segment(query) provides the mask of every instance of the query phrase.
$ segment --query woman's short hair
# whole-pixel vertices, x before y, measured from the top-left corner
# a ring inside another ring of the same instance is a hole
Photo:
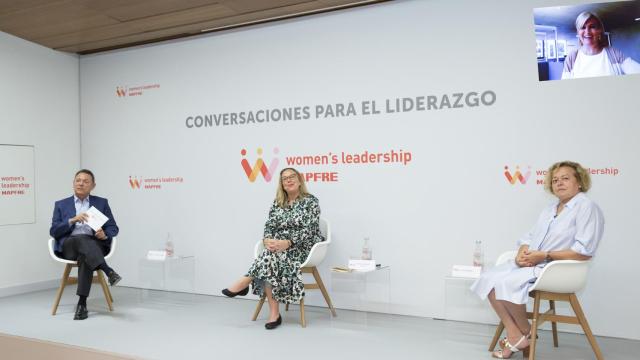
[[[549,168],[545,177],[544,186],[547,191],[553,194],[552,183],[553,173],[558,169],[562,167],[568,167],[574,169],[574,174],[577,180],[580,187],[580,192],[586,192],[590,189],[591,185],[591,179],[588,171],[579,164],[580,163],[569,161],[562,161],[554,164]]]
[[[306,187],[305,183],[304,178],[296,169],[292,168],[285,168],[280,171],[278,180],[278,184],[276,196],[276,201],[278,205],[282,208],[288,207],[288,195],[284,188],[282,178],[283,173],[288,170],[293,171],[296,175],[300,184],[298,197],[301,198],[307,196],[309,193]]]
[[[597,14],[592,12],[584,11],[577,16],[575,23],[576,31],[579,31],[590,18],[594,18],[599,24],[603,32],[603,36],[599,40],[599,45],[603,47],[608,46],[608,41],[604,33],[605,31],[604,24],[600,18]],[[582,44],[580,40],[578,41]]]

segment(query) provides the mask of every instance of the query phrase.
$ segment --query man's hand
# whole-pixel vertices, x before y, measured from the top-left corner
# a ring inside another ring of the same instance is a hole
[[[81,223],[87,222],[89,220],[89,216],[85,213],[81,213],[70,219],[70,222],[73,224],[80,222]]]
[[[108,238],[104,232],[105,231],[101,228],[99,228],[95,233],[95,237],[99,239],[100,240],[106,240]]]

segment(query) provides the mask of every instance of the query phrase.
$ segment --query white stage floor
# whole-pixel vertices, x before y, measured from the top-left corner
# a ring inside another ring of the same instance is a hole
[[[286,314],[282,306],[283,325],[272,331],[264,330],[267,311],[266,305],[256,323],[250,320],[257,302],[252,300],[230,299],[221,297],[153,291],[119,287],[113,288],[114,311],[109,313],[99,287],[92,288],[92,297],[88,300],[89,319],[82,321],[72,321],[75,301],[75,288],[67,287],[56,316],[50,316],[50,310],[56,291],[51,290],[0,298],[0,332],[8,334],[85,347],[148,359],[254,359],[266,355],[268,359],[288,360],[315,359],[344,359],[348,358],[397,360],[406,359],[490,359],[487,349],[495,328],[487,325],[413,317],[338,310],[338,318],[332,318],[326,308],[306,306],[307,328],[300,328],[298,306],[292,306]],[[537,349],[537,359],[595,359],[584,335],[560,333],[560,348],[553,348],[550,332],[542,330]],[[596,337],[607,360],[624,360],[636,358],[640,352],[640,341]]]

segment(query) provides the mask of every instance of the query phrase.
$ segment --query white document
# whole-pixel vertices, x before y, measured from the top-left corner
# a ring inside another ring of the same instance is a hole
[[[106,216],[93,206],[92,205],[86,213],[89,217],[88,221],[85,223],[89,226],[95,231],[96,231],[100,228],[109,220]]]
[[[147,260],[152,261],[165,261],[167,257],[167,254],[165,250],[149,250],[147,254]]]
[[[461,278],[473,278],[471,279],[479,278],[481,274],[482,268],[477,266],[457,265],[453,265],[451,276]]]
[[[374,271],[376,269],[376,265],[375,260],[350,259],[348,263],[348,267],[350,270],[364,272]]]

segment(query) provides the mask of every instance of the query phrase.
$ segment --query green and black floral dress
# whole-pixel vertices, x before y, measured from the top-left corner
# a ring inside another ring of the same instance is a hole
[[[264,238],[284,240],[290,240],[293,245],[289,248],[281,252],[274,252],[264,249],[250,268],[247,275],[253,278],[252,285],[254,294],[262,297],[266,283],[271,286],[274,299],[282,303],[291,303],[298,302],[304,295],[304,288],[300,266],[306,259],[313,245],[324,240],[319,228],[320,209],[318,199],[314,196],[309,194],[304,197],[298,199],[290,206],[283,208],[278,205],[275,201],[271,207],[264,231]]]

